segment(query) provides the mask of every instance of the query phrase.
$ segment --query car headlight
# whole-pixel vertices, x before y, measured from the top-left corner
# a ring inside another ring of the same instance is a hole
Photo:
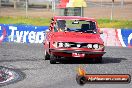
[[[92,48],[92,44],[88,44],[87,46],[88,48]]]
[[[53,42],[53,45],[56,49],[58,47],[57,44],[57,42]]]
[[[93,44],[93,48],[96,49],[100,48],[99,47],[99,44]]]
[[[104,49],[106,47],[104,45],[100,45],[99,48],[100,49]]]
[[[63,47],[63,43],[61,41],[59,44],[58,42],[58,47]]]
[[[65,43],[64,46],[66,47],[70,47],[70,44],[69,43]]]

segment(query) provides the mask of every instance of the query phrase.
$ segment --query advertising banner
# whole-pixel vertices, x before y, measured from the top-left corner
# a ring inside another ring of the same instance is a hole
[[[130,29],[125,30],[127,29],[117,29],[118,37],[120,42],[123,47],[128,47],[126,46],[131,47],[132,47],[132,30]]]
[[[43,42],[45,38],[45,31],[48,30],[48,26],[41,26],[25,25],[14,25],[8,24],[10,25],[6,24],[7,25],[3,24],[0,24],[0,43],[3,42],[8,42],[25,43],[43,43]],[[132,47],[132,30],[130,29],[122,29],[106,28],[101,28],[101,29],[103,32],[104,33],[100,35],[104,42],[105,46],[115,46],[128,47]]]
[[[102,38],[105,44],[105,46],[115,46],[128,47],[132,47],[132,29],[121,29],[107,28],[101,28],[101,29],[103,32],[103,34],[101,34],[101,38]]]
[[[25,25],[8,25],[0,24],[0,41],[6,42],[10,42],[25,43],[42,43],[45,37],[45,30],[49,29],[48,28],[48,26],[39,26]]]

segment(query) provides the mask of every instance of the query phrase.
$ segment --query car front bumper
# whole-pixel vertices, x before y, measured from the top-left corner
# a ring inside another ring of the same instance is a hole
[[[100,57],[103,56],[106,52],[103,51],[93,51],[94,50],[91,51],[86,49],[50,49],[50,53],[51,53],[57,56],[61,56],[61,57],[74,57],[73,54],[77,53],[76,54],[80,54],[80,55],[83,54],[83,56],[80,56],[80,57],[84,58],[85,56],[86,58],[96,58],[96,57]],[[78,57],[79,57],[79,56]]]
[[[55,49],[50,49],[51,52],[55,52],[66,53],[78,53],[83,54],[81,53],[86,54],[105,54],[107,52],[101,51],[88,51],[76,50],[67,50]]]

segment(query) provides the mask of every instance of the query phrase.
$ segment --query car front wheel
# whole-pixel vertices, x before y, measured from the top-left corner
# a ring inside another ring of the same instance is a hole
[[[52,55],[50,55],[50,64],[56,64],[56,56]]]
[[[46,51],[45,49],[44,54],[45,60],[49,60],[50,58],[50,56]]]

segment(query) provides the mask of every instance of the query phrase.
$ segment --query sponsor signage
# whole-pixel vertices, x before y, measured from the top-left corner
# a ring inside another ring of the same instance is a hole
[[[1,24],[0,27],[0,38],[2,42],[2,38],[4,42],[10,42],[25,43],[42,43],[45,38],[45,30],[49,29],[48,28],[48,26],[39,26],[25,25],[5,25]],[[5,32],[6,30],[6,37],[3,32]],[[4,40],[3,37],[3,36],[5,36]]]
[[[8,24],[10,25],[6,24],[6,25],[4,24],[0,24],[0,43],[3,42],[8,42],[25,43],[43,43],[43,42],[45,39],[45,33],[47,29],[48,31],[48,26],[41,26],[25,25],[14,25]],[[105,46],[117,46],[128,47],[132,47],[132,30],[130,29],[122,29],[106,28],[101,28],[101,29],[103,32],[104,33],[100,35],[104,42]]]
[[[129,46],[127,47],[132,47],[132,30],[130,29],[125,30],[127,29],[117,29],[118,37],[120,42],[123,47]]]
[[[131,76],[128,74],[87,74],[84,69],[83,69],[79,67],[77,77],[76,75],[76,80],[79,85],[83,85],[87,83],[130,83],[131,81]]]

